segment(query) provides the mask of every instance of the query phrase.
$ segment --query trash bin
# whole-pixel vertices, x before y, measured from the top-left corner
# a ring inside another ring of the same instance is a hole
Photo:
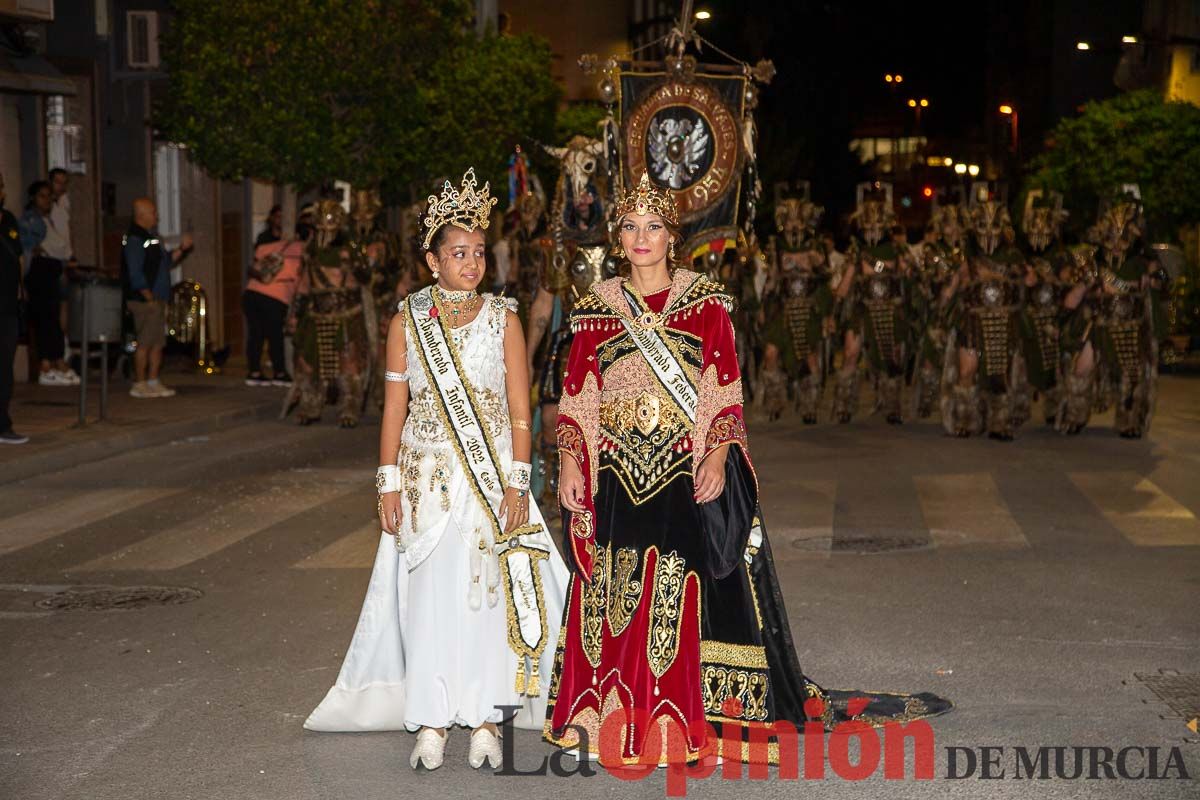
[[[122,334],[122,286],[119,280],[97,276],[72,278],[69,293],[69,338],[73,341],[95,341],[120,342]],[[85,315],[89,330],[86,337],[83,328]]]

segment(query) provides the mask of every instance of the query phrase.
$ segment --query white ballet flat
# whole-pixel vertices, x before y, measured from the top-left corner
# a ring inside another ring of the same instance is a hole
[[[494,770],[502,766],[502,753],[500,741],[500,737],[485,727],[473,731],[471,735],[468,760],[471,767],[478,769],[487,761]]]
[[[414,770],[423,765],[426,770],[433,770],[439,768],[443,762],[444,750],[448,733],[440,735],[433,729],[425,728],[418,733],[416,743],[410,756],[410,765]]]

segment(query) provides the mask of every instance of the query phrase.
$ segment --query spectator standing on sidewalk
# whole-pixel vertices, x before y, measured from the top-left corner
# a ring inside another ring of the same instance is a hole
[[[78,267],[74,252],[70,218],[70,203],[68,192],[69,177],[67,171],[61,168],[50,169],[48,178],[52,191],[53,203],[47,222],[58,234],[51,243],[52,248],[48,253],[51,257],[60,259],[65,267],[60,278],[60,325],[64,333],[69,329],[68,309],[69,305],[69,290],[68,275]],[[69,337],[64,334],[64,360],[70,359],[70,348]]]
[[[160,241],[156,229],[158,221],[156,206],[152,200],[143,197],[134,201],[132,222],[123,240],[121,271],[126,303],[134,319],[137,341],[135,356],[135,382],[129,393],[134,398],[156,398],[173,396],[176,391],[165,386],[159,379],[165,341],[165,326],[166,306],[170,296],[170,271],[173,265],[181,261],[192,248],[192,236],[187,234],[182,235],[179,250],[171,251]]]
[[[306,242],[311,232],[311,226],[303,221],[297,225],[295,238],[290,240],[275,239],[263,241],[270,228],[258,237],[259,242],[255,250],[255,259],[243,297],[243,308],[247,321],[247,357],[248,373],[245,383],[250,386],[290,386],[293,380],[287,370],[284,347],[284,327],[299,279]],[[261,370],[263,340],[267,342],[274,376],[268,379]],[[272,219],[278,209],[277,205],[272,211]]]
[[[282,207],[277,204],[272,206],[268,214],[264,230],[260,232],[256,238],[255,243],[256,248],[261,245],[281,241],[283,238]]]
[[[18,223],[14,215],[4,207],[5,195],[3,176],[0,174],[0,444],[23,444],[29,439],[14,432],[9,411],[14,385],[13,366],[19,332],[19,305],[21,301],[21,286],[23,254]]]
[[[29,296],[31,324],[35,332],[37,350],[40,361],[39,385],[67,386],[78,385],[80,378],[64,360],[64,335],[61,323],[61,281],[64,267],[63,254],[70,256],[70,245],[54,225],[50,217],[53,206],[53,192],[47,181],[35,181],[28,189],[29,203],[19,223],[26,273],[25,285]]]

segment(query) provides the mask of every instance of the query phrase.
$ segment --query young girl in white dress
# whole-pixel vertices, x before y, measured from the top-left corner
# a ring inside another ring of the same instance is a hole
[[[479,192],[471,169],[457,191],[447,181],[441,197],[431,196],[425,234],[426,259],[437,282],[402,301],[387,336],[387,388],[380,436],[379,513],[383,533],[359,622],[336,684],[304,724],[309,730],[405,730],[418,733],[409,761],[413,768],[439,768],[450,728],[470,727],[469,764],[501,766],[500,706],[517,707],[515,726],[540,730],[569,574],[529,493],[530,397],[523,333],[511,301],[474,291],[484,277],[487,221],[492,204],[487,183]]]

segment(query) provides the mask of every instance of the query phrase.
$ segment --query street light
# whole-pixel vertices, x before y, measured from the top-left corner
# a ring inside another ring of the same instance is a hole
[[[1090,44],[1085,41],[1081,41],[1076,43],[1076,49],[1081,51],[1085,51],[1090,50]]]
[[[968,168],[965,163],[955,163],[954,166],[954,170],[956,174],[961,175],[965,174]]]
[[[894,77],[893,75],[889,73],[884,76],[884,80],[888,83],[892,83],[894,81]]]
[[[923,98],[919,102],[920,106],[923,108],[930,106],[928,100]]]
[[[699,21],[706,21],[712,18],[711,12],[704,10],[699,10],[694,13],[694,18]]]
[[[915,108],[917,105],[917,101],[914,99],[910,98],[907,102],[908,106],[911,108]]]
[[[943,160],[943,165],[946,167],[950,167],[954,165],[954,160],[950,157],[945,157]]]
[[[1123,44],[1136,44],[1138,41],[1137,37],[1132,35],[1124,35],[1121,40]]]
[[[895,74],[895,82],[898,83],[902,83],[903,81],[903,76],[899,74]]]
[[[967,171],[970,176],[974,177],[978,175],[980,171],[980,166],[973,164],[967,166]]]
[[[1000,114],[1011,116],[1011,135],[1010,148],[1014,155],[1018,152],[1018,113],[1014,106],[1007,104],[1003,104],[999,106]]]

